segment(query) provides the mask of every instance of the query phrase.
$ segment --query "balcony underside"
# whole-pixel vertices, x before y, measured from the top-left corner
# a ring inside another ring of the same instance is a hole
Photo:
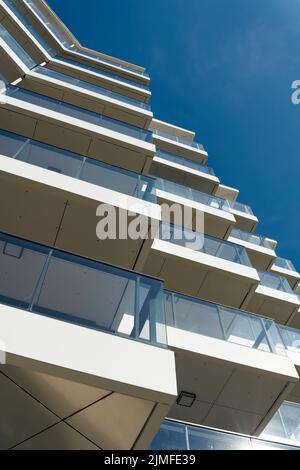
[[[134,240],[128,238],[121,240],[115,239],[99,240],[96,235],[96,226],[100,219],[96,214],[96,210],[100,203],[105,203],[115,209],[117,236],[119,227],[118,221],[121,212],[123,216],[128,215],[128,210],[122,201],[122,195],[116,192],[81,181],[2,156],[0,162],[0,195],[2,203],[0,207],[0,231],[8,233],[52,246],[87,257],[103,261],[128,268],[133,269],[139,257],[146,257],[151,245],[151,240],[138,239]],[[145,226],[149,227],[152,219],[147,217],[147,208],[157,209],[159,214],[159,206],[128,196],[129,200],[138,204],[141,210],[146,212],[140,214],[145,221]],[[133,219],[128,217],[127,224]]]
[[[196,394],[196,399],[191,408],[174,404],[168,416],[175,419],[242,433],[252,434],[265,425],[270,417],[286,398],[289,391],[293,388],[298,376],[293,363],[289,358],[216,339],[184,331],[180,329],[168,327],[168,342],[171,349],[175,351],[178,392],[187,391]]]
[[[287,324],[294,327],[294,323],[298,315],[299,303],[295,295],[287,293],[259,285],[253,294],[247,298],[242,307],[247,311],[274,319],[278,323],[283,324]]]
[[[1,337],[6,350],[5,363],[0,369],[1,399],[0,408],[1,412],[0,449],[117,449],[146,448],[153,437],[176,395],[175,372],[170,351],[70,324],[10,307],[0,305]],[[149,375],[145,378],[144,367]],[[140,361],[132,360],[138,357]]]
[[[219,179],[216,177],[197,170],[191,169],[182,165],[170,162],[160,157],[155,156],[151,166],[151,174],[164,179],[169,180],[187,187],[195,189],[207,194],[213,194],[215,191],[219,183]]]
[[[231,212],[234,216],[236,220],[235,228],[237,228],[243,231],[248,232],[253,232],[255,229],[258,223],[258,219],[253,215],[246,213],[245,213],[231,209]]]
[[[0,128],[64,149],[127,169],[139,173],[148,173],[154,153],[154,146],[148,143],[127,137],[122,134],[118,134],[118,140],[116,134],[109,136],[109,131],[105,132],[101,127],[89,124],[83,121],[59,114],[23,101],[7,97],[7,103],[0,108]]]
[[[137,264],[137,269],[149,274],[163,279],[165,288],[177,292],[198,297],[226,305],[238,308],[242,306],[244,299],[253,292],[258,282],[258,278],[255,270],[249,267],[240,265],[220,258],[195,251],[189,248],[182,247],[167,241],[154,239],[148,257],[143,266],[141,263],[141,258]]]

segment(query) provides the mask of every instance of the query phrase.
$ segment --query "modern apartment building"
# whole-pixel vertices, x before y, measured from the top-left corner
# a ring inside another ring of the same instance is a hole
[[[251,208],[238,200],[239,191],[222,182],[207,163],[208,153],[196,140],[194,132],[162,121],[152,113],[150,79],[144,68],[83,47],[43,0],[0,0],[0,304],[0,449],[294,449],[300,446],[300,275],[290,261],[276,256],[277,242],[259,234],[259,222]],[[117,215],[116,227],[132,224],[133,210],[148,237],[131,238],[118,236],[102,239],[97,235],[98,207],[103,205]],[[173,204],[192,215],[188,220],[170,220],[167,208]],[[200,246],[192,246],[185,236],[196,237],[198,216],[203,222]],[[178,236],[183,226],[185,237]]]

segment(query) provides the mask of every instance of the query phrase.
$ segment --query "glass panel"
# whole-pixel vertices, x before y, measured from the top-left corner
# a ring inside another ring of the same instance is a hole
[[[26,66],[30,69],[37,65],[36,63],[26,51],[4,27],[3,24],[0,24],[0,37],[6,42],[9,47],[18,57]]]
[[[249,438],[224,433],[206,429],[189,426],[187,426],[190,450],[251,450],[251,444]]]
[[[21,136],[2,130],[0,130],[0,154],[11,157],[15,157],[15,156],[22,147],[27,140],[29,140],[22,136]]]
[[[37,66],[33,71],[38,73],[70,84],[85,89],[83,90],[89,91],[111,97],[117,100],[120,100],[129,104],[140,107],[144,109],[150,109],[150,105],[134,99],[113,91],[109,90],[97,85],[92,84],[86,81],[79,79],[77,79],[64,73],[62,73],[46,68],[42,66]]]
[[[264,246],[264,247],[272,249],[272,247],[266,238],[259,235],[254,234],[242,231],[242,230],[235,228],[233,228],[231,232],[231,236],[257,245]]]
[[[187,446],[185,434],[185,425],[169,421],[165,421],[161,426],[157,434],[152,442],[150,446],[150,450],[188,450]]]
[[[236,344],[286,356],[285,348],[276,325],[272,320],[266,319],[235,309],[226,307],[192,297],[186,296],[169,291],[165,291],[164,298],[167,324],[179,329],[228,341]]]
[[[88,327],[161,345],[166,345],[166,333],[161,281],[153,279],[76,256],[53,250],[9,236],[0,233],[0,301],[55,318]]]
[[[151,128],[153,134],[163,137],[191,147],[196,148],[199,150],[205,151],[203,145],[192,140],[189,140],[182,137],[179,137],[171,133],[164,131],[163,131],[156,129]]]
[[[293,292],[286,278],[267,272],[259,271],[258,269],[259,278],[260,276],[261,285],[274,289],[293,294]]]
[[[252,209],[248,206],[239,202],[235,201],[228,201],[229,204],[232,209],[240,212],[247,213],[251,215],[254,215]]]
[[[288,351],[298,354],[300,353],[300,330],[290,328],[283,326],[280,325],[279,328],[285,345]]]
[[[229,207],[227,201],[223,199],[206,194],[194,189],[175,183],[171,181],[160,178],[156,178],[155,184],[155,188],[159,190],[165,191],[175,195],[183,197],[215,208],[229,211]]]
[[[82,162],[82,157],[70,152],[38,142],[35,142],[31,140],[21,151],[16,158],[19,160],[59,173],[73,177],[76,177]],[[0,142],[2,137],[0,133]]]
[[[49,46],[44,37],[37,32],[33,26],[28,20],[24,14],[22,14],[12,0],[4,0],[4,2],[13,12],[26,28],[37,40],[51,56],[54,56],[54,53],[53,49]]]
[[[288,437],[287,433],[280,415],[279,411],[277,411],[274,415],[269,423],[264,430],[260,435],[261,439],[267,439],[282,438],[287,439]]]
[[[103,70],[95,67],[86,65],[72,59],[60,56],[56,56],[55,59],[68,63],[80,68],[85,71],[91,71],[101,75],[116,79],[116,80],[144,89],[149,90],[149,87],[147,85],[137,82],[133,79],[128,79],[112,73]]]
[[[283,258],[276,258],[274,262],[274,266],[275,266],[292,271],[297,272],[296,269],[291,261]]]
[[[162,223],[160,229],[160,239],[167,240],[178,245],[195,249],[204,253],[234,262],[248,266],[252,266],[245,249],[239,245],[195,232],[187,228],[180,227],[165,223]],[[203,243],[200,242],[202,238]]]
[[[49,249],[37,246],[2,234],[0,236],[0,302],[25,308],[30,306],[35,289],[41,272],[45,264]]]
[[[280,413],[289,439],[294,440],[300,442],[300,405],[292,403],[284,402],[280,409]]]

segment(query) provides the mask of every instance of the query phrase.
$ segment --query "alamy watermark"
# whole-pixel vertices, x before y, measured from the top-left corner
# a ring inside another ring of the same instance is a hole
[[[296,80],[292,82],[291,87],[294,91],[291,96],[291,100],[294,105],[296,105],[300,104],[300,80]]]
[[[126,196],[122,196],[116,205],[102,203],[97,207],[96,216],[99,220],[96,226],[96,235],[99,240],[123,240],[128,239],[132,240],[161,238],[163,240],[180,242],[181,245],[194,250],[201,250],[204,242],[204,215],[202,211],[197,210],[176,203],[172,204],[161,204],[160,208],[163,222],[161,224],[159,219],[156,205],[145,205],[142,201],[138,202],[132,203],[132,198],[126,198]]]

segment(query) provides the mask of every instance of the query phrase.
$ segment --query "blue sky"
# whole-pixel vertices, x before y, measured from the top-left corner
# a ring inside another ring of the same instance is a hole
[[[300,221],[300,104],[296,106],[291,103],[291,83],[300,77],[300,1],[295,0],[153,0],[146,2],[139,0],[86,0],[82,2],[70,0],[48,0],[49,4],[63,20],[83,45],[146,67],[151,77],[152,107],[156,117],[196,131],[198,141],[202,142],[209,154],[208,166],[212,166],[223,183],[240,189],[239,201],[250,205],[260,221],[256,232],[278,240],[277,254],[292,260],[300,271],[300,254],[299,243]]]

